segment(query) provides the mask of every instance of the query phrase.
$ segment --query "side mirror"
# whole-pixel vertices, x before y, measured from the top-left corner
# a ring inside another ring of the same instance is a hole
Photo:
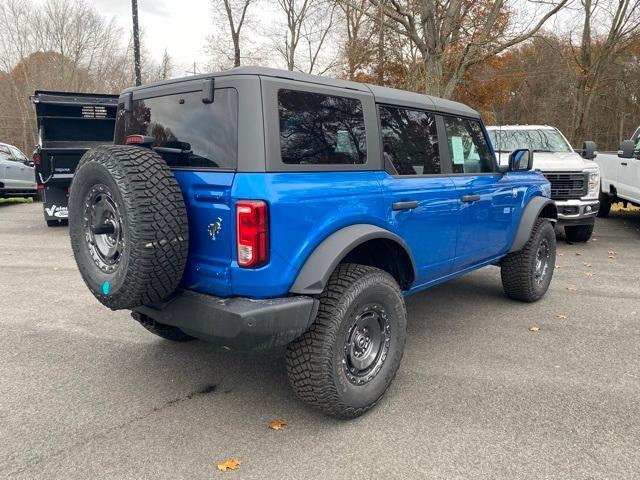
[[[512,152],[509,156],[509,171],[515,172],[516,171],[527,171],[533,169],[533,153],[528,149],[517,149]]]
[[[26,165],[30,167],[35,167],[35,163],[32,161],[28,161],[27,160]]]
[[[624,140],[620,146],[618,153],[618,157],[628,159],[634,158],[635,143],[631,140]]]
[[[582,157],[588,160],[592,160],[596,158],[597,154],[596,149],[597,151],[597,147],[595,142],[591,141],[586,141],[583,143],[582,156]]]

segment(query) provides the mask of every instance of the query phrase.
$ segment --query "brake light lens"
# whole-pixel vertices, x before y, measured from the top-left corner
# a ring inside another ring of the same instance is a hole
[[[140,135],[130,135],[126,137],[125,144],[129,145],[132,144],[143,144],[144,142],[144,136]]]
[[[237,261],[240,266],[246,268],[257,268],[266,264],[269,259],[269,239],[268,212],[266,202],[259,200],[242,200],[237,202],[236,206],[237,254]]]
[[[38,152],[34,152],[33,155],[33,161],[36,166],[40,166],[41,164],[41,156]]]

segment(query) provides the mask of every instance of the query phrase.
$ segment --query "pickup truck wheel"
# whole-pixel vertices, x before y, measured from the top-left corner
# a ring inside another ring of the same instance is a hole
[[[556,251],[556,240],[554,228],[549,221],[543,218],[538,218],[535,224],[528,241],[522,250],[511,253],[501,261],[501,276],[503,288],[506,295],[513,299],[526,302],[533,302],[538,300],[546,293],[551,281],[555,267]]]
[[[290,383],[297,396],[305,402],[329,415],[339,418],[353,418],[363,414],[374,406],[388,388],[396,373],[402,358],[406,336],[406,309],[402,293],[396,281],[388,273],[373,267],[354,264],[341,264],[332,275],[320,298],[319,310],[315,320],[307,332],[288,346],[287,359],[287,370]]]
[[[136,312],[132,312],[131,315],[137,321],[148,331],[164,339],[176,342],[185,342],[195,340],[195,338],[185,333],[180,329],[176,327],[157,322],[151,318],[143,314]]]
[[[610,212],[612,204],[612,200],[611,196],[601,191],[599,194],[599,209],[597,213],[597,217],[602,218],[606,218]]]
[[[594,225],[580,225],[576,226],[564,226],[566,238],[570,242],[587,242],[591,237],[594,229]]]
[[[188,229],[186,209],[180,188],[168,166],[160,156],[152,150],[140,147],[113,145],[98,147],[87,152],[80,161],[73,180],[69,201],[71,243],[75,259],[83,279],[93,294],[101,303],[114,310],[156,303],[171,294],[178,286],[185,268],[188,251]]]

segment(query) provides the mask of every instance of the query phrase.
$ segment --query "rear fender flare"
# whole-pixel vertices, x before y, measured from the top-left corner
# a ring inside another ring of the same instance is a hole
[[[335,232],[321,242],[305,262],[298,274],[290,290],[291,293],[309,295],[321,294],[331,275],[337,266],[353,249],[367,241],[377,239],[387,239],[395,242],[403,248],[409,257],[415,279],[416,271],[415,261],[408,246],[399,236],[385,229],[369,224],[355,224],[341,229]]]
[[[538,196],[533,196],[525,208],[523,213],[513,242],[509,251],[509,253],[521,250],[525,245],[529,239],[536,221],[540,217],[547,218],[554,223],[557,221],[557,208],[554,201],[546,197]]]

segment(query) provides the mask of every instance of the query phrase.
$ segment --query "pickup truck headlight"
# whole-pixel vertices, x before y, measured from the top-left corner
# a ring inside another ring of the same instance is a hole
[[[599,168],[593,168],[589,169],[585,169],[585,173],[588,173],[588,190],[587,195],[582,198],[589,200],[593,200],[598,199],[599,195],[600,187],[600,173]]]

